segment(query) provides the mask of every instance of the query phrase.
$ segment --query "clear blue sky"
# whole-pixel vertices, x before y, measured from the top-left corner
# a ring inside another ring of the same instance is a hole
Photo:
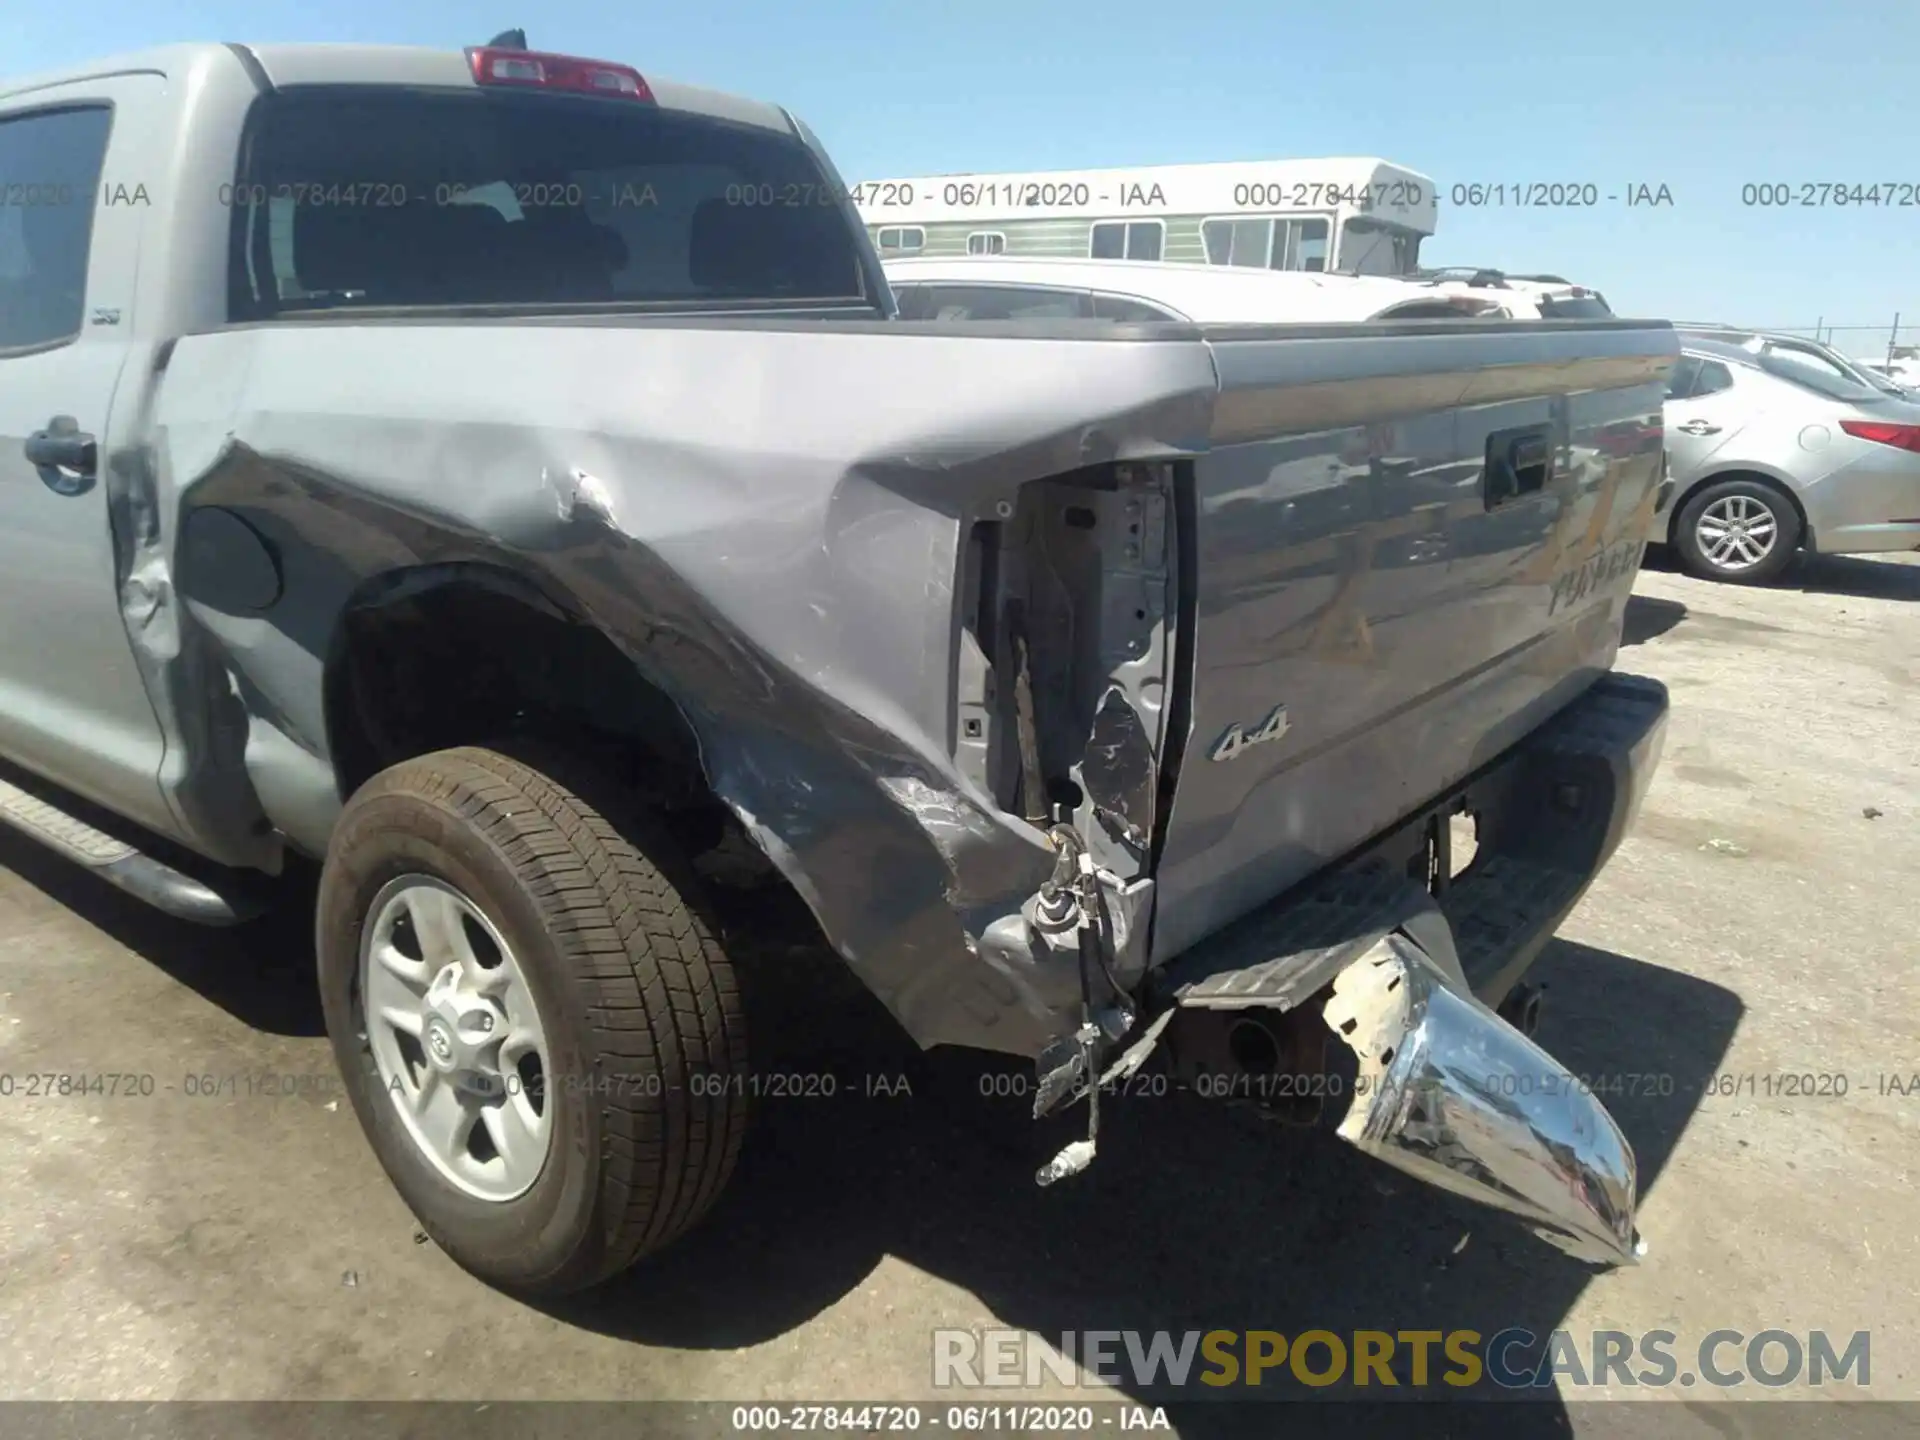
[[[1920,182],[1920,4],[1913,0],[1724,0],[1545,5],[1466,0],[1435,6],[1404,4],[1046,0],[876,4],[871,0],[707,0],[670,6],[586,0],[491,0],[480,6],[422,0],[17,0],[0,8],[0,66],[11,76],[152,43],[186,39],[367,41],[457,47],[517,24],[536,48],[621,59],[662,75],[780,101],[816,127],[849,181],[928,173],[1376,154],[1433,175],[1442,194],[1438,234],[1425,247],[1426,260],[1555,271],[1603,289],[1619,312],[1775,325],[1886,324],[1896,310],[1920,340],[1920,207],[1751,209],[1740,204],[1743,182]],[[1463,208],[1447,202],[1452,183],[1476,180],[1595,182],[1606,195],[1637,182],[1670,187],[1672,207],[1559,211]],[[1838,338],[1856,354],[1884,344],[1884,333]]]

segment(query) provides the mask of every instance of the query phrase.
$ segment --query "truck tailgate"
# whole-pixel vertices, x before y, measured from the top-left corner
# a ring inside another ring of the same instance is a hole
[[[1614,657],[1662,472],[1660,419],[1664,380],[1678,347],[1666,325],[1623,321],[1403,327],[1417,338],[1376,327],[1207,332],[1221,382],[1209,450],[1196,460],[1184,564],[1190,727],[1158,863],[1152,961],[1168,958],[1367,841],[1511,746],[1604,673]],[[1641,438],[1631,449],[1601,442],[1637,421]]]

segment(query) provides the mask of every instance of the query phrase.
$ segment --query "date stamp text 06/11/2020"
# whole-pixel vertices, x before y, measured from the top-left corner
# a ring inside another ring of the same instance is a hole
[[[424,188],[393,179],[221,184],[216,202],[227,207],[263,206],[276,201],[302,208],[396,209],[413,206],[491,203],[497,190],[516,208],[655,208],[661,199],[650,184],[624,185],[602,193],[575,182],[479,185],[448,181]],[[1432,196],[1461,209],[1595,209],[1607,204],[1646,209],[1674,209],[1678,198],[1667,182],[1521,181],[1457,181]],[[1747,209],[1920,210],[1920,181],[1774,181],[1743,182],[1734,198]],[[1235,187],[1235,209],[1312,209],[1344,204],[1367,210],[1418,206],[1426,201],[1425,187],[1410,181],[1365,187],[1248,185]],[[765,208],[830,207],[844,202],[879,209],[915,203],[910,182],[869,182],[842,189],[826,185],[731,184],[723,197],[728,205]],[[942,203],[962,207],[1110,209],[1115,205],[1083,181],[1027,187],[993,182],[957,182],[946,185]],[[68,207],[89,197],[87,187],[0,177],[0,208]],[[104,208],[145,207],[157,203],[157,194],[142,183],[103,181],[97,188],[97,202]],[[1153,206],[1153,196],[1128,194],[1118,200],[1119,209]]]

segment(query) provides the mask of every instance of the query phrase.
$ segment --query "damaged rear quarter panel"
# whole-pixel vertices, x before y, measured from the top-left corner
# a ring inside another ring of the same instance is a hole
[[[282,571],[279,596],[256,612],[223,597],[208,575],[174,577],[195,622],[218,643],[256,733],[245,759],[270,818],[309,849],[322,848],[339,796],[317,803],[314,776],[333,774],[321,676],[353,597],[416,566],[476,561],[510,571],[610,638],[687,716],[710,784],[809,903],[832,942],[915,1037],[1035,1054],[1078,1003],[1078,973],[1043,954],[1028,966],[975,948],[986,926],[1015,912],[1051,871],[1043,835],[1003,809],[955,767],[950,733],[960,548],[970,522],[1028,482],[1110,460],[1179,456],[1205,447],[1216,383],[1207,348],[1189,331],[1153,340],[846,322],[609,323],[291,323],[190,336],[177,344],[153,402],[154,446],[142,502],[182,522],[198,507],[222,506],[260,534]],[[139,558],[145,571],[186,560],[173,525]],[[309,783],[288,783],[305,759]]]

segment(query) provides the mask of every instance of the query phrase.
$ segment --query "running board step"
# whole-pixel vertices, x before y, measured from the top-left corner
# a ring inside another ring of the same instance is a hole
[[[231,926],[253,918],[264,911],[265,903],[239,886],[225,894],[38,796],[0,777],[0,822],[87,868],[119,888],[173,916],[203,925]]]

